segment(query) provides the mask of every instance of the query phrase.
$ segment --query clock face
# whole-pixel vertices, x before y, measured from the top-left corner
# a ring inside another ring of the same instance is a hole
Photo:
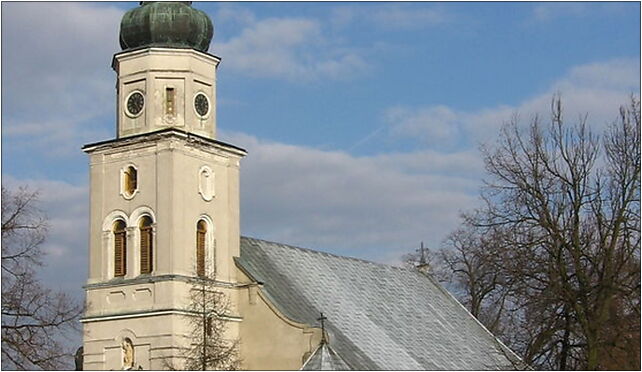
[[[128,113],[132,116],[136,116],[141,113],[144,106],[144,97],[142,93],[137,91],[129,95],[126,104],[126,108]]]
[[[199,116],[204,117],[208,114],[209,110],[209,101],[207,97],[203,93],[199,93],[195,96],[194,101],[194,106],[196,111]]]

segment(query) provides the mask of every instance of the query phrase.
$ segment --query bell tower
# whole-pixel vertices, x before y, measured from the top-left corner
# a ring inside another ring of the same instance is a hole
[[[243,149],[216,140],[216,71],[221,59],[207,52],[213,33],[213,24],[206,14],[191,7],[191,2],[141,2],[140,6],[127,12],[121,21],[120,40],[122,51],[114,55],[112,66],[116,73],[117,114],[116,138],[83,146],[90,159],[90,207],[89,276],[86,286],[86,310],[82,320],[84,331],[84,368],[97,370],[120,369],[165,369],[177,360],[189,339],[189,330],[185,323],[185,301],[189,299],[190,283],[195,278],[210,280],[229,298],[231,305],[228,332],[231,338],[237,338],[240,319],[235,299],[238,286],[233,258],[239,256],[239,162],[247,154]]]

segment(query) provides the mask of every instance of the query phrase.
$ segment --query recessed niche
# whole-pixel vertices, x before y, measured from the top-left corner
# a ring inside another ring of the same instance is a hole
[[[208,201],[212,200],[215,194],[214,189],[214,173],[208,166],[204,166],[200,168],[198,176],[199,192],[204,200]]]

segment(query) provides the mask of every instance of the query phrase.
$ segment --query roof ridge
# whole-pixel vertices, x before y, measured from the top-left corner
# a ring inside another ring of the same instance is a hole
[[[374,265],[382,267],[395,269],[403,271],[411,272],[415,272],[414,270],[410,269],[389,264],[380,263],[359,258],[332,253],[296,246],[289,244],[262,239],[246,236],[241,236],[240,239],[247,239],[265,242],[266,243],[274,244],[290,248],[308,252],[316,254],[321,254],[331,256],[342,259],[346,259]]]

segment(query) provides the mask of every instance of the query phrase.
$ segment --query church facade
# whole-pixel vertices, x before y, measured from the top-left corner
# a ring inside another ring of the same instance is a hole
[[[190,2],[141,2],[140,6],[124,14],[119,35],[122,51],[114,55],[112,66],[117,75],[117,138],[84,146],[90,162],[90,214],[89,277],[86,286],[86,311],[83,317],[83,368],[94,370],[127,369],[165,369],[185,362],[185,352],[193,345],[193,330],[189,324],[190,312],[186,310],[195,279],[205,282],[230,301],[228,311],[217,319],[225,324],[224,337],[238,345],[238,369],[361,369],[514,369],[520,360],[481,325],[433,279],[418,272],[241,236],[239,225],[239,176],[241,159],[248,154],[242,148],[216,140],[216,72],[221,59],[207,52],[214,31],[208,15],[191,7]]]

